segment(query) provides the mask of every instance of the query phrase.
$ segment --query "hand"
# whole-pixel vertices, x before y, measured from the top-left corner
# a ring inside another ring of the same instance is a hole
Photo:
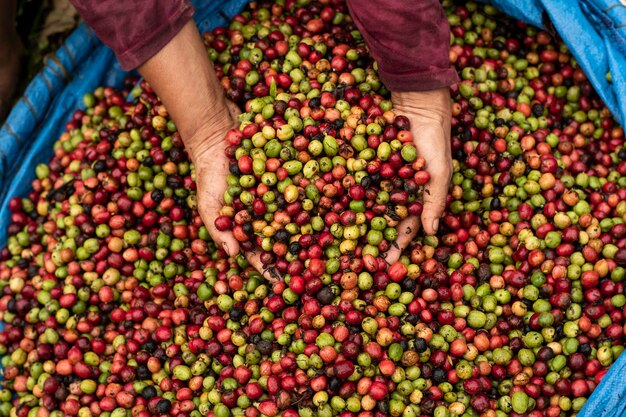
[[[208,124],[202,128],[186,142],[194,145],[189,147],[190,157],[195,167],[199,213],[212,238],[217,245],[221,246],[229,256],[235,256],[240,250],[238,242],[234,237],[231,231],[219,231],[214,224],[224,204],[223,196],[227,189],[227,182],[226,178],[229,172],[229,162],[225,152],[225,145],[224,138],[226,133],[230,128],[237,127],[237,118],[240,112],[237,106],[229,100],[229,114]],[[271,282],[276,282],[280,278],[273,269],[264,267],[260,259],[260,251],[256,248],[251,251],[246,251],[244,255],[252,266]]]
[[[426,161],[426,169],[430,175],[430,181],[426,185],[423,197],[424,201],[424,206],[421,219],[413,216],[402,221],[398,226],[398,233],[397,246],[388,251],[386,259],[390,264],[398,260],[403,250],[408,246],[415,236],[421,225],[428,236],[437,233],[439,221],[444,212],[452,171],[452,162],[450,142],[451,112],[449,89],[445,87],[437,90],[412,92],[392,92],[392,99],[395,113],[407,116],[410,120],[413,139],[419,155],[423,156]]]
[[[239,113],[237,106],[225,99],[222,87],[209,60],[203,43],[194,22],[190,20],[164,47],[137,69],[152,86],[162,100],[176,124],[196,170],[198,205],[199,213],[213,240],[232,257],[239,252],[239,245],[231,232],[219,232],[214,223],[223,205],[223,195],[227,188],[226,178],[229,172],[224,140],[227,130],[236,126],[235,122]],[[245,254],[249,262],[260,272],[264,271],[260,258],[260,252],[256,250]],[[277,274],[266,268],[264,275],[269,281],[275,281],[279,278]]]

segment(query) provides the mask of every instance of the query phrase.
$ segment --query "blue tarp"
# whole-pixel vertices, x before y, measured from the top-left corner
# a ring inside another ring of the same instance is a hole
[[[626,120],[626,0],[575,0],[571,1],[555,0],[484,0],[514,17],[538,27],[542,27],[547,18],[569,48],[600,96],[612,112],[615,117],[623,126]],[[607,75],[610,71],[612,82],[607,81]]]
[[[6,244],[6,232],[9,221],[8,202],[10,196],[27,194],[34,176],[35,164],[48,161],[52,153],[52,145],[61,134],[74,109],[82,107],[82,96],[101,85],[120,87],[123,80],[128,74],[122,70],[111,51],[99,41],[85,25],[81,25],[71,35],[30,84],[23,97],[17,104],[0,130],[0,247]],[[604,101],[622,125],[626,120],[626,1],[612,0],[484,0],[518,19],[542,28],[547,17],[569,48]],[[579,417],[618,417],[626,414],[626,380],[622,377],[626,369],[626,356],[622,355],[606,375],[581,412]],[[241,10],[248,0],[217,1],[213,0],[192,0],[196,9],[195,19],[200,31],[207,31],[217,26],[226,24],[229,19]],[[606,74],[611,72],[612,82],[607,81]]]
[[[514,17],[538,27],[543,27],[546,16],[566,44],[598,93],[617,120],[622,126],[626,121],[626,0],[484,0]],[[617,417],[626,416],[626,355],[622,354],[610,369],[578,415],[578,417]],[[610,71],[612,82],[607,81],[607,75]]]

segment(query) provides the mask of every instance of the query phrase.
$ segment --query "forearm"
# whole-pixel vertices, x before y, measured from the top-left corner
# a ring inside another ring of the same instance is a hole
[[[224,94],[194,23],[190,20],[171,41],[151,58],[139,67],[139,71],[159,95],[176,124],[189,152],[193,156],[199,145],[200,137],[207,137],[206,132],[218,130],[223,133],[231,127],[227,104]]]
[[[230,121],[224,95],[192,19],[193,9],[188,0],[171,0],[164,2],[153,0],[138,1],[100,0],[71,0],[86,21],[94,30],[99,38],[112,49],[125,69],[137,68],[158,94],[175,122],[191,155],[197,147],[199,132],[210,126],[227,129],[226,124]]]
[[[421,0],[417,1],[397,0],[347,0],[351,14],[373,56],[378,61],[380,78],[391,91],[423,91],[446,87],[458,81],[458,76],[449,63],[449,46],[450,38],[448,21],[438,0]]]

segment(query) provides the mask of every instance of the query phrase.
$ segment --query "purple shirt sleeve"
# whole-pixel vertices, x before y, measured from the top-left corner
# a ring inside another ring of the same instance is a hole
[[[114,51],[123,68],[129,70],[141,65],[154,55],[168,43],[192,17],[194,12],[193,6],[186,0],[70,0],[87,23],[101,40]]]
[[[438,0],[347,0],[351,15],[369,48],[372,55],[378,62],[379,76],[390,91],[419,91],[430,90],[448,86],[458,81],[458,76],[449,63],[450,30],[446,15]]]
[[[374,58],[378,61],[380,78],[391,91],[414,91],[429,90],[447,86],[458,81],[457,73],[449,64],[449,26],[444,12],[438,0],[347,0],[354,21],[361,32]],[[94,30],[99,38],[114,51],[123,68],[128,70],[141,65],[168,43],[193,16],[194,10],[188,0],[71,0],[83,18]]]

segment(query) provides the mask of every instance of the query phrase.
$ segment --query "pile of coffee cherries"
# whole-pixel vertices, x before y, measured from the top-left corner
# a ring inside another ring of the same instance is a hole
[[[418,236],[398,262],[388,265],[383,254],[395,243],[399,221],[420,213],[422,186],[429,181],[428,167],[412,144],[409,119],[396,113],[342,1],[288,1],[252,4],[226,27],[204,34],[207,49],[228,96],[242,106],[241,127],[228,133],[225,146],[231,161],[225,204],[215,226],[232,231],[245,250],[259,248],[275,279],[267,280],[240,255],[228,258],[212,241],[197,212],[195,171],[166,109],[147,83],[130,79],[122,91],[102,87],[84,97],[85,110],[77,110],[55,147],[51,162],[37,166],[31,194],[12,200],[8,244],[0,253],[0,352],[4,378],[0,383],[0,416],[32,417],[65,416],[145,417],[150,416],[270,417],[569,416],[577,413],[624,348],[626,257],[626,151],[622,132],[566,49],[546,33],[500,15],[491,6],[444,1],[452,33],[450,59],[463,81],[451,88],[454,172],[447,207],[437,236]]]

